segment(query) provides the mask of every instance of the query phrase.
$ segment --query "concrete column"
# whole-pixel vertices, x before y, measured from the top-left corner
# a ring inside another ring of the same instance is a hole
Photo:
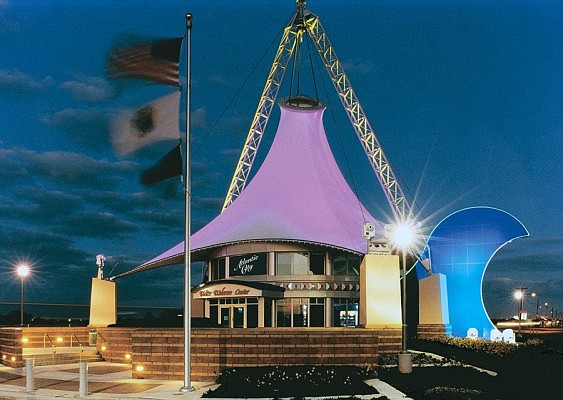
[[[325,327],[331,327],[332,325],[332,298],[327,297],[326,299],[325,297]]]
[[[34,359],[26,359],[26,391],[30,392],[34,391],[34,373],[33,369],[34,365]]]
[[[264,297],[259,297],[258,300],[258,327],[264,327],[264,311],[265,309],[264,302],[265,304]]]
[[[268,275],[270,276],[274,276],[275,274],[275,251],[274,253],[273,251],[268,253]]]
[[[80,397],[84,397],[88,395],[88,363],[86,362],[80,362],[79,365],[80,374],[79,379],[79,393]]]

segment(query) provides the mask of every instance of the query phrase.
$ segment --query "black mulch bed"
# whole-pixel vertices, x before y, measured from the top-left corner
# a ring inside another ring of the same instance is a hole
[[[496,377],[492,376],[474,369],[460,366],[444,367],[413,367],[412,374],[401,374],[396,366],[379,370],[379,378],[404,393],[409,397],[414,399],[451,400],[471,399],[476,400],[504,398],[499,397],[506,388],[501,388]]]
[[[284,397],[291,398],[356,395],[366,395],[375,394],[374,398],[383,399],[373,387],[368,385],[363,381],[377,377],[372,369],[343,366],[276,366],[274,367],[246,368],[226,369],[216,382],[221,384],[217,389],[206,392],[202,397],[209,398],[280,398]]]
[[[500,356],[477,351],[461,349],[431,341],[420,340],[413,343],[411,348],[440,355],[454,361],[475,366],[495,372],[497,376],[492,376],[474,369],[457,366],[414,367],[412,374],[400,374],[397,368],[379,368],[379,378],[393,386],[415,400],[438,399],[448,400],[467,399],[477,400],[486,399],[539,399],[543,400],[556,399],[563,399],[563,356],[560,343],[550,343],[548,339],[542,346],[519,346],[516,351]]]

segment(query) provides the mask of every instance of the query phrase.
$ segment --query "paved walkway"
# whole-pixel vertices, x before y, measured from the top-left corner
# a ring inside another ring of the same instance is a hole
[[[43,400],[85,398],[95,400],[100,399],[151,399],[155,400],[166,399],[186,400],[199,399],[205,392],[218,386],[209,382],[192,382],[195,391],[183,393],[178,390],[183,386],[183,381],[163,381],[144,379],[131,379],[131,365],[102,362],[88,364],[88,396],[80,397],[79,368],[78,364],[69,364],[53,366],[42,366],[34,367],[34,389],[31,393],[26,391],[26,385],[25,368],[12,368],[0,365],[0,400]],[[373,379],[365,382],[375,387],[378,392],[392,400],[405,399],[404,394],[378,379]],[[374,395],[358,396],[359,399],[372,399]]]

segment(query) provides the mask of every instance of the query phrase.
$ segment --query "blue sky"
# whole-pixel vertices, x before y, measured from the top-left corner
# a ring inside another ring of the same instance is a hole
[[[22,260],[31,261],[34,272],[25,292],[28,301],[62,303],[88,303],[90,279],[96,272],[95,254],[108,255],[107,269],[122,273],[164,251],[183,239],[183,199],[178,178],[147,188],[139,184],[139,173],[174,146],[170,143],[157,144],[127,157],[117,157],[109,141],[109,123],[120,108],[136,106],[170,92],[170,88],[138,82],[110,81],[105,76],[106,56],[115,43],[126,36],[171,37],[184,35],[186,11],[194,15],[192,52],[193,92],[193,230],[200,228],[219,212],[283,28],[295,10],[295,1],[25,1],[0,0],[0,272],[2,283],[0,301],[19,301],[19,284],[12,267]],[[310,1],[306,6],[320,18],[390,162],[403,187],[432,226],[456,210],[470,206],[495,206],[512,214],[528,228],[531,237],[512,242],[498,252],[486,272],[484,286],[485,305],[494,317],[515,314],[514,288],[524,286],[563,311],[563,237],[561,201],[562,189],[563,82],[562,7],[558,1]],[[330,106],[325,115],[325,128],[348,180],[353,180],[362,201],[381,221],[389,218],[390,210],[325,74],[319,85],[319,96]],[[119,283],[120,304],[182,305],[182,267],[170,267],[122,279]],[[264,156],[276,126],[276,109],[258,159]]]

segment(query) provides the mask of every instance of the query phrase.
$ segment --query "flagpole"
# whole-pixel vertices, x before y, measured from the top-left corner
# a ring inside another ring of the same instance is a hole
[[[191,91],[191,40],[192,14],[186,12],[186,85],[185,89],[186,99],[186,125],[185,154],[185,177],[184,181],[185,209],[184,270],[184,386],[180,388],[180,392],[189,392],[195,390],[191,385],[191,273],[190,231],[191,216],[190,209],[190,193],[191,189],[190,178],[190,133],[191,117],[190,113]]]

